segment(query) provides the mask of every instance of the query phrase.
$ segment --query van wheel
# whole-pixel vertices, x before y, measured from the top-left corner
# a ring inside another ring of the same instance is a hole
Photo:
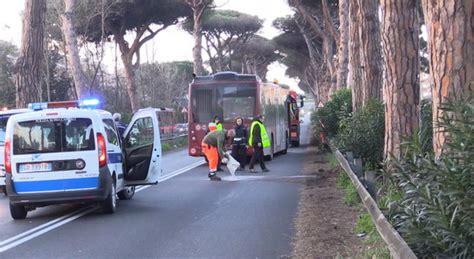
[[[21,219],[25,219],[27,215],[27,211],[25,207],[26,206],[19,205],[15,205],[11,203],[10,204],[10,211],[12,218],[16,220]]]
[[[127,186],[129,187],[125,187],[124,189],[117,193],[119,199],[122,200],[131,200],[135,193],[135,186]]]
[[[106,199],[102,202],[101,206],[103,210],[104,213],[111,214],[115,212],[116,210],[116,202],[117,204],[116,191],[115,182],[113,181],[111,181],[111,185],[110,192]]]

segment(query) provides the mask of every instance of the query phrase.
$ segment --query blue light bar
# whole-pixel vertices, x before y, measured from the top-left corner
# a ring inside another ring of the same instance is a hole
[[[95,106],[99,105],[100,101],[97,99],[85,99],[87,100],[82,100],[81,102],[81,106]]]
[[[37,111],[38,110],[46,109],[48,107],[48,103],[46,102],[39,102],[35,103],[29,103],[28,106],[29,109]]]

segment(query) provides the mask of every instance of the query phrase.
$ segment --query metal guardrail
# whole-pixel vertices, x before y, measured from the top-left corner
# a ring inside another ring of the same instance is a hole
[[[408,259],[417,258],[415,254],[400,235],[388,221],[378,207],[377,204],[366,189],[352,169],[349,163],[339,150],[330,142],[329,145],[333,153],[341,166],[349,177],[356,188],[360,197],[363,202],[364,206],[369,213],[373,222],[375,225],[377,230],[388,247],[391,255],[394,258]]]
[[[186,133],[182,134],[176,134],[168,135],[164,134],[161,136],[161,140],[164,141],[168,141],[177,139],[186,137],[189,135]]]

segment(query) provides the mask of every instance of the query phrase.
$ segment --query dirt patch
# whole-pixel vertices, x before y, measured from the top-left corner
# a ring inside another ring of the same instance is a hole
[[[300,198],[297,215],[295,222],[296,233],[293,242],[292,258],[317,258],[343,256],[344,258],[349,257],[355,258],[361,251],[363,246],[362,241],[357,236],[354,229],[358,216],[357,212],[355,208],[344,204],[343,200],[344,194],[342,190],[337,189],[336,185],[337,169],[332,170],[327,162],[327,157],[329,153],[322,152],[314,148],[310,148],[304,167],[304,175],[317,175],[315,178],[307,179],[300,191]]]

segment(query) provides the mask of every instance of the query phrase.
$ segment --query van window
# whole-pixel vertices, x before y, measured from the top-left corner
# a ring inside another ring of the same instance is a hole
[[[125,148],[132,148],[139,147],[151,144],[153,144],[154,140],[153,121],[151,117],[141,118],[136,120],[133,125],[128,134],[125,141]]]
[[[20,154],[47,153],[56,152],[69,152],[78,151],[95,150],[95,143],[94,132],[91,120],[86,118],[57,118],[53,119],[45,119],[19,122],[14,125],[13,140],[13,154]]]
[[[119,146],[119,142],[118,137],[116,132],[115,127],[113,120],[109,119],[105,119],[103,120],[106,133],[108,142],[114,145]]]

